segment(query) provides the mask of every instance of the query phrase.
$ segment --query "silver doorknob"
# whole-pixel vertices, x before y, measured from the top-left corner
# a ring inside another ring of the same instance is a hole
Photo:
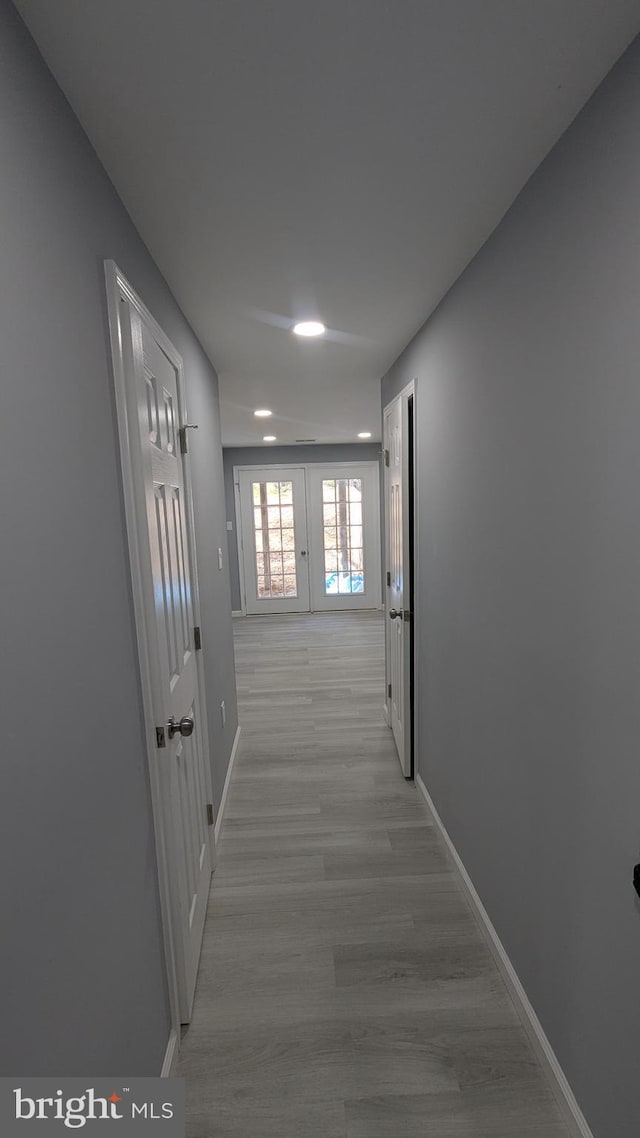
[[[389,617],[392,619],[402,618],[402,610],[397,610],[393,608],[389,610]]]
[[[178,723],[172,715],[168,721],[167,726],[169,738],[172,739],[177,733],[184,737],[188,737],[192,735],[194,728],[194,719],[186,716],[183,716]]]

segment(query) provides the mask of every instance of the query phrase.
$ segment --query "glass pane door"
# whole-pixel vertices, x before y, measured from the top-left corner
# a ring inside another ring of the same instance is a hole
[[[311,560],[310,569],[312,610],[381,608],[382,598],[381,585],[380,514],[379,495],[380,467],[377,462],[310,466],[307,470],[307,489],[310,523]]]
[[[309,580],[304,469],[300,468],[274,468],[246,468],[239,471],[240,509],[246,611],[250,614],[309,611]]]

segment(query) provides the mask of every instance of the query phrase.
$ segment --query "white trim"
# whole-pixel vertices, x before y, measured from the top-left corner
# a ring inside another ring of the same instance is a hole
[[[241,617],[245,615],[242,611],[243,610],[232,610],[232,617],[236,618]]]
[[[465,892],[487,939],[494,958],[537,1056],[550,1079],[554,1093],[573,1138],[593,1138],[592,1132],[581,1110],[565,1075],[524,988],[449,834],[420,775],[416,773],[415,782],[427,805],[461,876]]]
[[[219,836],[221,828],[234,765],[237,755],[241,731],[241,727],[239,724],[237,727],[226,775],[219,809],[217,815],[214,830],[215,843],[219,840]]]
[[[239,615],[246,616],[246,592],[244,566],[243,546],[241,512],[241,503],[239,479],[239,468],[234,465],[232,474],[234,487],[235,524],[240,602],[241,607]]]
[[[385,723],[390,728],[389,712],[387,703],[385,702],[382,706],[382,711]]]
[[[160,1075],[161,1079],[170,1077],[174,1061],[177,1056],[178,1049],[178,1035],[175,1029],[172,1029],[169,1038]]]
[[[236,465],[233,468],[234,472],[269,469],[292,469],[321,468],[334,466],[347,467],[359,467],[366,466],[378,468],[380,463],[374,459],[366,459],[361,461],[351,460],[347,461],[333,460],[329,460],[325,462],[272,463],[258,464],[257,463]]]

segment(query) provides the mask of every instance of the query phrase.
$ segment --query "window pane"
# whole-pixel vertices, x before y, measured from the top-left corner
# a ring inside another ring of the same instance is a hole
[[[296,579],[295,574],[291,575],[285,575],[284,580],[284,595],[288,597],[294,597],[297,595],[296,586]]]
[[[350,521],[352,525],[362,525],[362,507],[360,502],[356,502],[352,500],[349,507]]]
[[[295,575],[296,569],[296,560],[294,552],[283,553],[282,560],[284,574],[291,574]]]
[[[292,483],[290,482],[279,482],[280,492],[280,500],[281,504],[293,504],[293,498]]]
[[[338,567],[338,561],[337,552],[333,552],[329,550],[325,550],[325,568],[328,573],[337,573]]]
[[[267,496],[267,501],[268,505],[278,505],[280,499],[279,486],[279,482],[270,482],[266,484]]]

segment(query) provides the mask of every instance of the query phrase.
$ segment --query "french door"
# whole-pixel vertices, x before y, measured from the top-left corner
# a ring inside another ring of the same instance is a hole
[[[239,480],[243,554],[246,596],[247,614],[298,612],[310,611],[305,480],[304,468],[254,468],[241,471]]]
[[[241,535],[240,556],[244,579],[245,609],[248,614],[314,611],[381,607],[380,563],[379,470],[378,463],[346,464],[243,468],[236,471]]]
[[[307,479],[312,556],[309,563],[313,611],[380,607],[381,602],[380,570],[381,562],[379,528],[379,468],[376,463],[357,465],[345,464],[307,467]]]

